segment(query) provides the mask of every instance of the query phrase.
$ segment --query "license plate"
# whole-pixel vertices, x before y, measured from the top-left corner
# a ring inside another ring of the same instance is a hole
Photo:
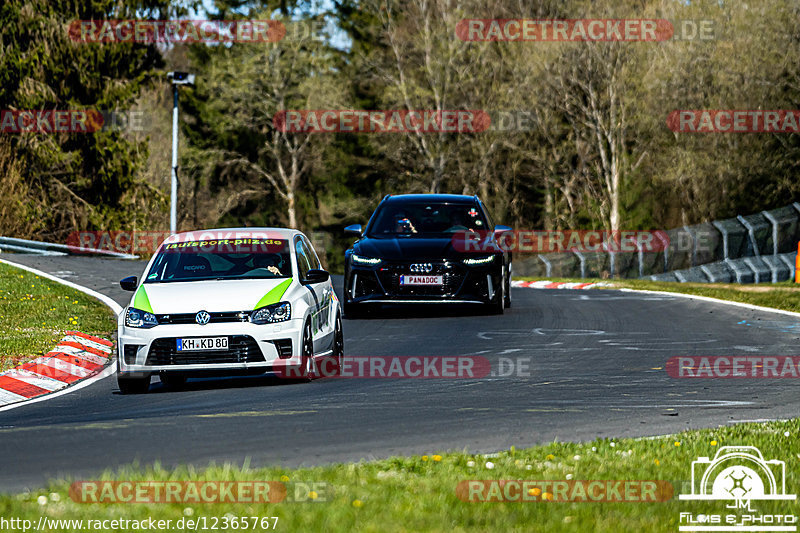
[[[214,350],[221,350],[228,349],[228,337],[205,337],[203,338],[182,338],[177,339],[177,351],[191,351]]]
[[[400,285],[443,285],[443,275],[400,275]]]

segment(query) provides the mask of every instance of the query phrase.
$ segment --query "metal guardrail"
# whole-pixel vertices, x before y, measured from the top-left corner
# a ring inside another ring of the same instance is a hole
[[[627,278],[648,278],[660,281],[727,282],[747,283],[772,282],[794,279],[797,243],[800,239],[800,201],[789,205],[762,212],[671,229],[653,234],[664,245],[656,253],[646,254],[637,240],[637,252],[618,252],[606,249],[601,252],[583,252],[573,251],[515,257],[517,275],[537,277],[580,277],[605,276]]]
[[[50,256],[83,255],[96,255],[130,260],[139,258],[138,255],[128,254],[99,249],[93,249],[67,245],[66,244],[52,243],[0,236],[0,251],[5,251]]]

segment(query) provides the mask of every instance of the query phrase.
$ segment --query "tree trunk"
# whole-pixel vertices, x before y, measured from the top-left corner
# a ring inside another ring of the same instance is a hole
[[[296,215],[295,200],[294,191],[288,191],[287,198],[287,211],[289,220],[288,224],[289,228],[297,229]]]
[[[620,228],[620,182],[619,169],[615,167],[612,177],[612,189],[610,192],[610,224],[612,232],[616,235]]]
[[[553,197],[554,193],[552,183],[552,179],[546,169],[544,178],[545,186],[545,209],[544,226],[545,230],[550,231],[554,230],[555,214],[554,198]]]

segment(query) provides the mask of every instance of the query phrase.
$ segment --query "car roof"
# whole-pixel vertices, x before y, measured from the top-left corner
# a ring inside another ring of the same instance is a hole
[[[235,239],[256,238],[263,239],[267,238],[290,239],[296,235],[303,235],[300,231],[295,229],[271,227],[239,227],[237,228],[219,228],[203,229],[179,233],[171,235],[167,240],[172,243],[202,240],[227,239]]]
[[[385,198],[384,203],[444,203],[467,204],[478,204],[477,196],[431,193],[429,194],[412,194],[392,195]]]

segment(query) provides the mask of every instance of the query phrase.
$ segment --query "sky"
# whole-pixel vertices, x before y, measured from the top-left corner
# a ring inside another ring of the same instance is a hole
[[[328,34],[331,35],[330,44],[336,48],[343,50],[350,50],[351,42],[346,32],[340,29],[332,18],[328,16],[328,23],[325,29]],[[333,10],[334,6],[332,0],[312,0],[308,2],[303,3],[311,8],[312,12],[321,12]],[[202,18],[210,13],[216,12],[213,0],[203,0],[203,4],[201,10],[197,11],[192,11],[188,18]]]

